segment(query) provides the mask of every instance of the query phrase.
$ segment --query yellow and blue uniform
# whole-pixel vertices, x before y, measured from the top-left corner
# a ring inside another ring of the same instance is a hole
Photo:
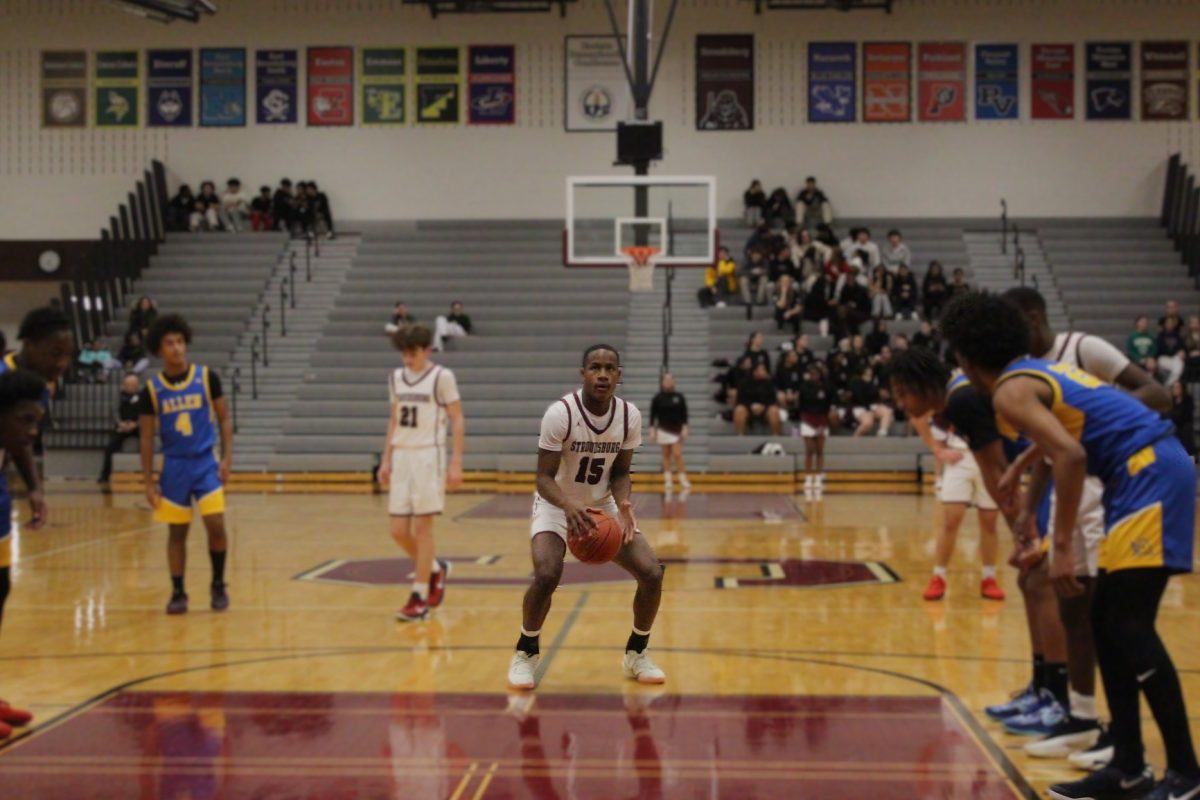
[[[192,502],[194,498],[201,516],[209,516],[224,513],[225,503],[218,462],[214,450],[217,427],[215,411],[208,368],[193,364],[181,379],[172,383],[163,372],[152,376],[147,385],[149,398],[156,416],[162,445],[163,462],[160,481],[161,503],[155,514],[156,520],[170,524],[188,524],[192,517]]]
[[[0,569],[10,567],[12,562],[12,542],[11,538],[12,528],[12,498],[4,470],[5,460],[4,450],[0,450]],[[15,358],[15,354],[11,353],[0,359],[0,375],[18,369]],[[50,392],[48,387],[43,395],[41,400],[43,407],[49,409]]]
[[[1173,425],[1130,396],[1072,365],[1025,357],[1012,363],[1000,375],[998,385],[1018,375],[1036,378],[1047,384],[1054,394],[1050,412],[1086,450],[1088,472],[1104,482],[1105,536],[1100,555],[1100,567],[1110,572],[1135,568],[1165,567],[1178,573],[1192,571],[1196,482],[1195,467],[1173,433]],[[1000,431],[1011,440],[1019,434],[999,419]]]

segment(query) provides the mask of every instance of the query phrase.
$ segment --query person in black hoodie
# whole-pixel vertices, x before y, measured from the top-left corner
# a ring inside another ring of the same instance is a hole
[[[185,232],[189,230],[189,218],[195,204],[195,198],[188,184],[182,184],[177,193],[168,203],[166,214],[166,226],[168,231],[177,232]]]
[[[744,220],[747,227],[756,227],[763,220],[763,213],[767,200],[766,194],[760,181],[755,178],[743,195],[744,207]]]
[[[275,191],[272,198],[272,216],[276,229],[292,232],[296,225],[297,221],[292,183],[289,179],[285,178],[280,181],[279,187]]]
[[[306,231],[318,235],[323,234],[330,239],[335,239],[335,230],[330,205],[326,194],[320,191],[316,182],[310,181],[305,185],[306,200],[304,224]]]
[[[688,412],[686,398],[676,390],[673,376],[665,373],[660,380],[660,392],[652,399],[650,413],[650,438],[661,447],[665,493],[673,491],[672,465],[678,473],[681,488],[686,491],[691,488],[682,456],[682,450],[688,434]]]

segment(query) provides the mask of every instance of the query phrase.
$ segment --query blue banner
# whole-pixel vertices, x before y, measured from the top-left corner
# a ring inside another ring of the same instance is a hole
[[[808,70],[809,100],[808,117],[809,122],[854,122],[856,118],[856,43],[809,43]]]
[[[975,49],[976,64],[975,105],[975,119],[980,120],[1011,120],[1019,118],[1018,59],[1018,46],[1014,44],[978,44]]]
[[[148,127],[188,127],[192,126],[193,106],[193,52],[189,49],[177,50],[147,50],[147,84],[148,92],[147,113]]]
[[[200,49],[200,125],[214,127],[244,126],[246,122],[246,50],[239,48],[224,48],[220,49]]]
[[[256,122],[261,125],[278,124],[296,124],[298,117],[298,50],[260,50],[256,52]]]
[[[1091,120],[1129,120],[1132,116],[1131,91],[1132,87],[1132,44],[1128,42],[1105,42],[1101,43],[1086,43],[1086,119]]]
[[[515,46],[470,46],[468,57],[468,84],[469,88],[468,103],[469,107],[468,120],[471,125],[492,124],[513,124],[515,120]]]

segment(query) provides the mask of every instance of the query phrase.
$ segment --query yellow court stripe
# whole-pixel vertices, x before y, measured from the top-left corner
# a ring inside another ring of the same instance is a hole
[[[449,798],[449,800],[460,800],[465,790],[472,780],[478,766],[477,762],[472,762],[468,769],[454,791]]]
[[[473,796],[472,800],[481,800],[488,786],[492,780],[498,768],[498,764],[493,762],[482,780],[478,788]]]
[[[982,742],[970,720],[964,719],[956,705],[948,702],[943,697],[943,704],[949,707],[951,711],[959,721],[961,726],[967,733],[997,772],[1003,779],[1018,800],[1024,800],[1025,796],[1019,789],[988,747]]]

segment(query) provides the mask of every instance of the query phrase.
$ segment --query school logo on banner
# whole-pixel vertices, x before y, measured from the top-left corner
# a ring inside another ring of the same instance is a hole
[[[911,118],[911,98],[912,58],[910,43],[884,43],[874,42],[863,44],[863,122],[881,123],[886,122],[908,122]]]
[[[569,36],[564,37],[565,130],[569,132],[580,131],[615,131],[617,122],[629,119],[630,99],[628,86],[617,39],[612,36]]]
[[[294,50],[258,50],[256,54],[256,123],[261,124],[292,124],[297,122],[298,88],[298,52]]]
[[[933,122],[966,121],[966,48],[963,43],[955,42],[921,43],[918,47],[918,88],[919,120]]]
[[[1019,118],[1018,69],[1018,46],[1014,44],[980,44],[975,47],[976,64],[975,113],[976,120],[1010,120]]]
[[[139,90],[140,60],[138,51],[100,51],[95,54],[95,78],[93,95],[95,110],[95,122],[98,127],[136,127],[139,123]]]
[[[1142,119],[1175,121],[1188,119],[1188,70],[1189,44],[1185,41],[1166,41],[1162,42],[1143,42],[1141,48],[1141,83]]]
[[[220,49],[200,49],[200,125],[208,127],[231,127],[244,126],[246,122],[246,50],[239,48],[224,48]]]
[[[471,46],[468,51],[468,123],[474,125],[515,124],[515,47],[511,45],[498,46]]]
[[[392,48],[366,48],[361,51],[361,83],[362,125],[400,125],[406,123],[406,106],[407,52],[404,47]]]
[[[1087,43],[1086,48],[1086,119],[1091,120],[1129,120],[1132,116],[1131,89],[1132,85],[1132,44],[1128,42],[1106,42],[1102,43]]]
[[[698,35],[696,39],[696,128],[701,131],[750,130],[754,129],[754,37],[750,34]]]
[[[353,73],[353,47],[309,47],[307,53],[308,107],[307,118],[309,126],[349,126],[354,122]]]
[[[857,51],[855,43],[810,43],[808,55],[808,118],[810,122],[855,122],[857,109],[856,90],[856,67]]]
[[[147,111],[148,125],[152,127],[190,127],[192,123],[193,52],[189,50],[147,50]]]
[[[416,52],[415,76],[416,80],[416,124],[459,124],[461,120],[461,52],[459,47],[417,47]]]
[[[1075,44],[1033,44],[1031,51],[1032,74],[1031,79],[1031,115],[1033,119],[1073,119],[1075,115]]]
[[[85,51],[44,51],[41,56],[42,127],[56,128],[61,127],[87,127],[86,99],[87,91],[87,55]]]

